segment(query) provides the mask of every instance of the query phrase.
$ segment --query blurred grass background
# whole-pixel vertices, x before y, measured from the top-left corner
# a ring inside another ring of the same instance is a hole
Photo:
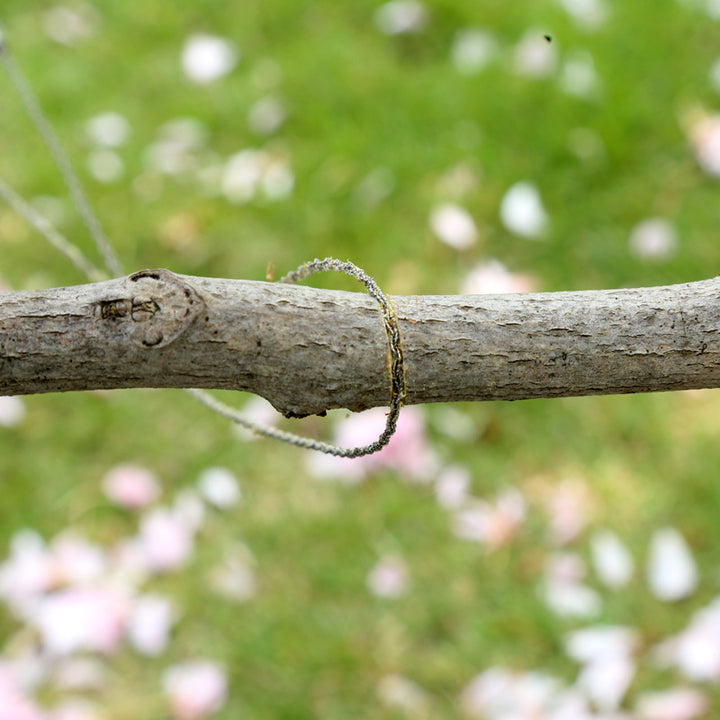
[[[545,291],[663,284],[705,279],[720,267],[718,183],[699,170],[679,118],[695,104],[713,111],[720,102],[708,73],[719,52],[720,26],[693,2],[613,2],[601,27],[584,29],[555,1],[427,0],[428,25],[418,34],[387,36],[373,22],[379,2],[177,2],[95,2],[98,32],[70,47],[54,42],[42,31],[48,1],[4,0],[1,19],[9,41],[83,179],[93,204],[128,271],[157,266],[188,274],[263,279],[269,262],[280,274],[313,257],[351,258],[391,293],[457,293],[469,267],[487,258],[498,258],[513,272],[534,274]],[[545,529],[540,520],[527,523],[516,542],[492,554],[454,537],[430,486],[406,484],[386,472],[351,487],[310,478],[297,450],[268,442],[240,443],[226,422],[206,412],[178,390],[30,396],[26,422],[0,431],[0,548],[22,527],[38,528],[47,538],[70,526],[98,539],[117,537],[129,524],[101,495],[98,478],[115,463],[134,461],[155,470],[169,493],[192,484],[206,465],[227,465],[241,478],[245,501],[235,512],[214,521],[189,573],[157,584],[177,597],[186,614],[176,629],[171,654],[206,653],[227,664],[233,691],[221,718],[391,718],[399,715],[378,702],[377,679],[391,672],[410,677],[432,695],[432,718],[457,717],[457,695],[472,676],[490,664],[546,669],[572,679],[574,667],[558,650],[568,622],[551,615],[533,590],[543,566]],[[466,464],[477,496],[539,477],[552,484],[569,477],[586,481],[594,497],[595,523],[614,527],[641,561],[651,531],[666,523],[680,528],[692,546],[704,579],[699,593],[679,605],[663,606],[649,594],[641,577],[604,605],[601,621],[638,625],[650,639],[675,631],[717,591],[720,442],[720,403],[715,392],[462,405],[478,429],[471,441],[454,441],[438,430],[437,408],[427,407],[432,442],[443,461]],[[221,158],[251,146],[288,155],[294,176],[294,189],[286,199],[235,204],[206,193],[188,177],[162,180],[156,194],[142,192],[146,150],[163,124],[177,117],[196,117],[208,128],[207,146]],[[57,172],[4,78],[0,77],[0,174],[26,197],[67,195]],[[0,275],[13,289],[83,283],[83,279],[5,208],[0,208]],[[562,92],[556,72],[537,80],[512,71],[512,49],[527,32],[550,33],[560,61],[578,51],[592,54],[599,90],[589,99]],[[460,253],[435,239],[427,220],[434,205],[444,200],[440,179],[459,163],[473,168],[480,180],[461,197],[480,229],[480,242]],[[247,543],[257,559],[259,595],[239,608],[205,592],[196,579],[217,548],[237,540]],[[116,183],[99,183],[87,174],[86,121],[104,111],[120,112],[131,125],[130,141],[120,150],[126,173]],[[113,718],[162,717],[153,662],[128,654],[118,659],[111,701]],[[181,72],[180,49],[191,32],[208,32],[234,41],[242,54],[234,72],[209,85],[195,85]],[[507,233],[497,213],[506,188],[524,178],[537,184],[551,221],[545,240],[532,242]],[[636,222],[656,214],[673,222],[681,240],[672,258],[651,263],[631,253],[627,239]],[[492,32],[501,48],[496,59],[475,75],[458,73],[450,57],[454,37],[469,26]],[[364,586],[368,571],[385,550],[399,550],[411,571],[408,595],[393,601],[374,598]],[[270,91],[282,99],[288,118],[271,137],[257,136],[245,119],[253,104]],[[372,206],[358,201],[358,186],[378,167],[391,179],[387,196]],[[580,127],[602,140],[598,154],[585,162],[572,151],[571,136]],[[86,232],[68,204],[60,228],[90,252]],[[9,638],[15,621],[4,616],[0,629]],[[338,279],[319,277],[316,284],[335,286]]]

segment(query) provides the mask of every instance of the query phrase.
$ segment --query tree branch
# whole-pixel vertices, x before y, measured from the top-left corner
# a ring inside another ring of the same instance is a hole
[[[0,294],[0,395],[134,387],[189,387],[243,390],[264,396],[285,415],[301,416],[339,407],[357,410],[388,404],[389,390],[387,341],[375,300],[367,295],[274,283],[182,276],[163,270],[152,270],[113,280],[73,287]],[[535,398],[720,387],[720,278],[678,285],[637,289],[485,296],[393,296],[403,340],[409,403]]]

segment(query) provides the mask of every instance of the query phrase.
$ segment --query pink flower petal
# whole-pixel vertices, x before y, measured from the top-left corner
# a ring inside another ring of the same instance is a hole
[[[371,570],[367,578],[367,585],[370,592],[378,597],[387,598],[397,598],[406,593],[408,582],[408,574],[407,567],[403,559],[395,555],[387,555],[380,560]]]
[[[466,210],[454,204],[446,203],[434,209],[430,218],[430,225],[437,238],[447,245],[457,250],[465,250],[471,247],[478,241],[478,230],[472,217]]]
[[[548,517],[550,534],[553,542],[559,545],[563,545],[572,542],[582,533],[588,522],[590,511],[590,503],[587,485],[581,480],[565,480],[551,488],[544,499],[544,503]]]
[[[510,273],[504,265],[497,260],[492,259],[479,264],[471,269],[464,281],[460,291],[463,294],[493,294],[526,293],[531,292],[536,288],[537,282],[531,275]]]
[[[524,497],[517,489],[509,488],[502,492],[494,502],[478,500],[457,512],[454,517],[454,533],[457,537],[478,542],[487,546],[489,550],[495,550],[511,542],[515,537],[525,518],[526,508]]]
[[[709,700],[700,690],[692,688],[676,688],[668,690],[638,695],[635,712],[640,720],[694,720],[706,715],[709,709]]]
[[[585,565],[580,556],[572,553],[556,553],[549,558],[544,577],[541,584],[541,596],[548,607],[559,616],[585,618],[597,615],[601,608],[601,599],[597,592],[581,582],[586,573]]]
[[[649,260],[663,260],[668,258],[675,252],[678,242],[677,233],[674,226],[666,219],[659,217],[651,217],[640,222],[632,229],[629,240],[629,245],[632,253],[639,258]]]
[[[435,484],[435,496],[436,500],[440,506],[449,509],[456,509],[465,504],[468,499],[468,491],[470,487],[470,473],[466,468],[456,465],[452,465],[444,469],[439,475]]]
[[[169,702],[172,715],[177,720],[201,720],[209,717],[223,707],[227,699],[227,677],[225,671],[216,663],[209,661],[194,661],[172,666],[163,675],[163,688]]]
[[[186,563],[193,549],[193,530],[174,513],[166,508],[156,508],[144,516],[141,522],[138,540],[141,546],[149,569],[160,572],[178,569]]]
[[[686,119],[685,125],[695,153],[696,160],[703,171],[714,177],[720,177],[720,114],[708,115],[701,111]]]
[[[157,656],[164,652],[168,645],[170,632],[174,619],[173,607],[169,600],[158,595],[147,594],[136,597],[133,601],[127,623],[127,631],[128,639],[133,648],[142,655],[151,656]]]
[[[53,583],[53,572],[51,559],[42,538],[34,531],[24,530],[15,534],[12,538],[10,556],[0,567],[0,594],[15,612],[22,615],[36,597],[48,589]]]
[[[103,477],[102,484],[104,493],[112,502],[129,509],[143,508],[156,501],[160,493],[160,487],[156,476],[146,468],[132,464],[123,464],[114,467]]]
[[[47,595],[37,602],[32,612],[31,622],[39,631],[44,648],[52,655],[62,655],[81,650],[87,650],[108,653],[115,652],[121,639],[128,611],[128,600],[125,594],[109,588],[84,588],[66,590]]]
[[[386,469],[391,470],[410,480],[429,481],[437,471],[438,461],[426,435],[424,413],[417,407],[407,407],[402,410],[398,421],[396,433],[385,448],[375,454],[355,459],[338,458],[314,452],[308,455],[308,470],[315,476],[321,478],[339,478],[348,483],[358,482],[369,474]],[[348,447],[367,445],[375,441],[384,427],[387,413],[382,407],[348,416],[338,424],[334,438],[337,445]]]
[[[6,667],[0,667],[0,720],[45,720],[45,715],[28,695],[26,688],[17,676]]]
[[[78,585],[87,584],[98,579],[106,569],[107,563],[103,552],[100,547],[70,533],[66,533],[55,538],[50,546],[53,578],[55,585]]]

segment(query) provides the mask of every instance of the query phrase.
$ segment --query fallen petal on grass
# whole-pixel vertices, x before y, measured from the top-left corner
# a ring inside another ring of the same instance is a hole
[[[402,558],[396,555],[387,555],[379,560],[377,564],[372,568],[367,577],[367,587],[372,594],[381,598],[394,599],[402,596],[407,592],[408,582],[408,572],[406,564]]]
[[[699,580],[697,566],[690,550],[683,536],[674,528],[666,527],[655,531],[651,540],[646,571],[648,583],[651,591],[656,598],[668,602],[678,601],[693,594],[697,588]]]
[[[163,674],[163,688],[167,698],[172,716],[177,720],[203,720],[210,717],[221,709],[226,703],[228,691],[227,675],[224,669],[216,663],[206,660],[197,660],[173,665]]]
[[[637,698],[634,711],[639,720],[693,720],[697,718],[704,717],[711,707],[706,695],[698,689],[692,688],[674,688],[663,691],[642,693]]]
[[[146,507],[156,501],[160,495],[160,484],[154,473],[148,469],[139,465],[128,463],[115,466],[105,474],[101,482],[103,491],[108,499],[120,506],[129,509],[137,509]]]
[[[602,530],[594,533],[590,540],[591,557],[596,576],[607,587],[614,589],[619,589],[626,586],[632,578],[634,570],[633,560],[627,548],[616,534],[608,530]]]

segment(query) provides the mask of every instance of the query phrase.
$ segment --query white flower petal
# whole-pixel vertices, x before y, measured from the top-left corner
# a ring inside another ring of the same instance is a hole
[[[480,71],[493,60],[498,51],[498,43],[494,36],[485,30],[474,28],[469,28],[459,31],[455,36],[451,50],[452,61],[457,71],[463,74],[472,74]]]
[[[577,661],[584,664],[630,656],[638,640],[638,634],[634,629],[625,626],[605,625],[597,625],[577,630],[569,634],[565,641],[565,651],[568,656]]]
[[[577,680],[577,685],[582,688],[590,700],[603,712],[609,713],[617,711],[635,675],[636,665],[630,657],[616,657],[592,662],[583,668]]]
[[[268,401],[259,396],[252,396],[243,406],[242,411],[244,416],[249,420],[259,425],[270,427],[276,427],[282,416]],[[238,424],[233,424],[233,433],[240,439],[246,441],[254,441],[260,439],[261,436],[245,428]]]
[[[525,518],[526,507],[524,497],[517,489],[509,488],[501,493],[494,503],[482,500],[478,500],[455,513],[453,520],[453,533],[460,538],[477,542],[483,544],[490,550],[494,550],[507,544],[515,537]]]
[[[422,30],[427,22],[427,11],[424,4],[418,0],[391,0],[378,8],[374,17],[375,23],[382,34],[393,35],[416,33]]]
[[[625,586],[632,577],[634,566],[632,558],[628,550],[615,533],[608,530],[595,532],[591,539],[591,553],[595,572],[601,582],[608,587],[615,589]]]
[[[590,495],[587,485],[584,481],[575,479],[567,479],[557,484],[553,484],[543,499],[548,517],[550,535],[553,542],[558,545],[565,545],[575,540],[584,530],[588,522],[590,511]]]
[[[640,720],[694,720],[706,715],[709,709],[709,701],[705,694],[694,688],[674,688],[668,690],[642,693],[637,698],[635,713]]]
[[[213,661],[199,660],[178,664],[170,667],[163,675],[163,689],[169,700],[173,717],[179,720],[200,720],[208,717],[221,709],[226,704],[228,689],[227,672]]]
[[[456,204],[446,203],[435,208],[431,214],[430,221],[431,227],[436,236],[447,245],[457,250],[464,250],[470,248],[478,241],[478,231],[472,216],[465,210]]]
[[[166,508],[155,508],[145,515],[141,520],[138,540],[142,549],[143,557],[148,568],[154,571],[161,572],[178,569],[187,562],[193,550],[193,531],[183,519]]]
[[[241,492],[237,480],[232,472],[226,468],[220,467],[210,467],[202,471],[198,479],[198,488],[201,496],[210,503],[221,509],[227,509],[237,504],[241,498]]]
[[[689,680],[717,682],[720,678],[720,598],[716,598],[714,601],[694,614],[689,625],[685,630],[655,647],[653,654],[661,666],[666,667],[676,665]]]
[[[515,184],[505,193],[500,205],[500,218],[507,230],[516,235],[529,239],[538,239],[545,232],[548,222],[547,214],[542,204],[539,192],[534,184],[526,181],[522,181]]]
[[[128,598],[124,593],[112,588],[92,588],[68,589],[46,595],[36,603],[31,614],[31,624],[39,631],[44,649],[52,655],[64,655],[83,650],[111,653],[117,649],[121,638],[128,610]]]
[[[182,66],[185,73],[192,81],[202,84],[211,82],[229,73],[235,66],[239,57],[239,52],[232,43],[222,38],[205,34],[193,34],[186,41],[182,51]]]
[[[683,537],[676,529],[668,527],[657,530],[652,537],[647,567],[647,579],[651,591],[658,599],[669,602],[679,600],[690,595],[696,590],[698,583],[698,572],[694,559],[686,542]]]
[[[481,720],[523,720],[533,718],[557,718],[551,712],[557,708],[568,707],[569,694],[556,678],[539,672],[513,673],[502,668],[491,667],[474,678],[462,691],[461,702],[465,712],[470,718]],[[574,709],[582,712],[583,706],[582,701],[573,703]],[[584,714],[575,714],[572,720],[585,720]]]
[[[512,273],[498,260],[492,259],[481,263],[472,268],[466,277],[460,290],[461,294],[492,294],[525,293],[530,292],[534,289],[535,281],[530,275]]]
[[[714,177],[720,177],[720,115],[703,115],[696,119],[689,119],[687,131],[693,147],[698,164],[706,173]]]
[[[206,515],[206,509],[201,497],[194,491],[188,488],[179,492],[176,497],[173,506],[173,514],[176,520],[186,528],[189,532],[194,533],[201,529],[205,521]]]
[[[635,226],[630,234],[629,243],[632,253],[641,259],[656,260],[662,260],[671,256],[677,248],[677,233],[673,225],[665,218],[653,217],[642,221]]]
[[[514,58],[514,64],[515,70],[518,74],[533,78],[542,78],[550,76],[555,70],[557,63],[557,52],[554,44],[547,42],[541,31],[532,30],[527,32],[515,47]]]
[[[408,580],[407,566],[402,558],[396,555],[387,555],[381,559],[371,570],[367,577],[367,586],[372,594],[384,598],[396,598],[405,594],[407,590]]]
[[[564,62],[559,82],[562,89],[570,95],[586,98],[591,97],[597,93],[600,83],[592,56],[585,52],[579,52],[571,55]]]
[[[452,465],[444,469],[437,478],[435,485],[435,494],[436,500],[440,506],[449,509],[461,507],[468,500],[468,491],[470,487],[470,473],[466,468],[458,465]]]
[[[546,604],[557,616],[564,617],[589,618],[595,616],[600,612],[602,605],[601,598],[595,590],[579,582],[572,582],[556,581],[549,579],[543,584],[543,598]]]
[[[116,112],[105,112],[92,117],[86,122],[86,132],[92,142],[97,145],[104,147],[113,148],[123,145],[128,139],[130,132],[130,125],[127,119],[122,115]]]
[[[263,154],[257,150],[247,149],[232,156],[227,162],[222,183],[222,190],[228,200],[238,204],[248,202],[254,197],[258,185],[262,177]]]
[[[268,164],[265,169],[261,181],[261,188],[266,198],[270,200],[281,200],[291,195],[294,187],[295,178],[289,166],[285,160],[277,159]]]
[[[701,625],[689,629],[680,635],[675,646],[673,656],[674,663],[689,680],[700,682],[717,682],[720,678],[720,639],[716,633],[709,632]]]
[[[15,396],[0,396],[0,426],[9,427],[14,427],[20,424],[24,419],[26,415],[26,408],[22,399]]]
[[[129,642],[136,651],[143,655],[155,657],[163,653],[168,645],[170,632],[174,618],[174,612],[173,607],[169,600],[159,595],[145,594],[134,598],[127,622],[127,633]]]
[[[602,0],[560,0],[560,2],[571,17],[581,26],[587,29],[592,30],[597,28],[605,22],[607,15],[607,10]]]

